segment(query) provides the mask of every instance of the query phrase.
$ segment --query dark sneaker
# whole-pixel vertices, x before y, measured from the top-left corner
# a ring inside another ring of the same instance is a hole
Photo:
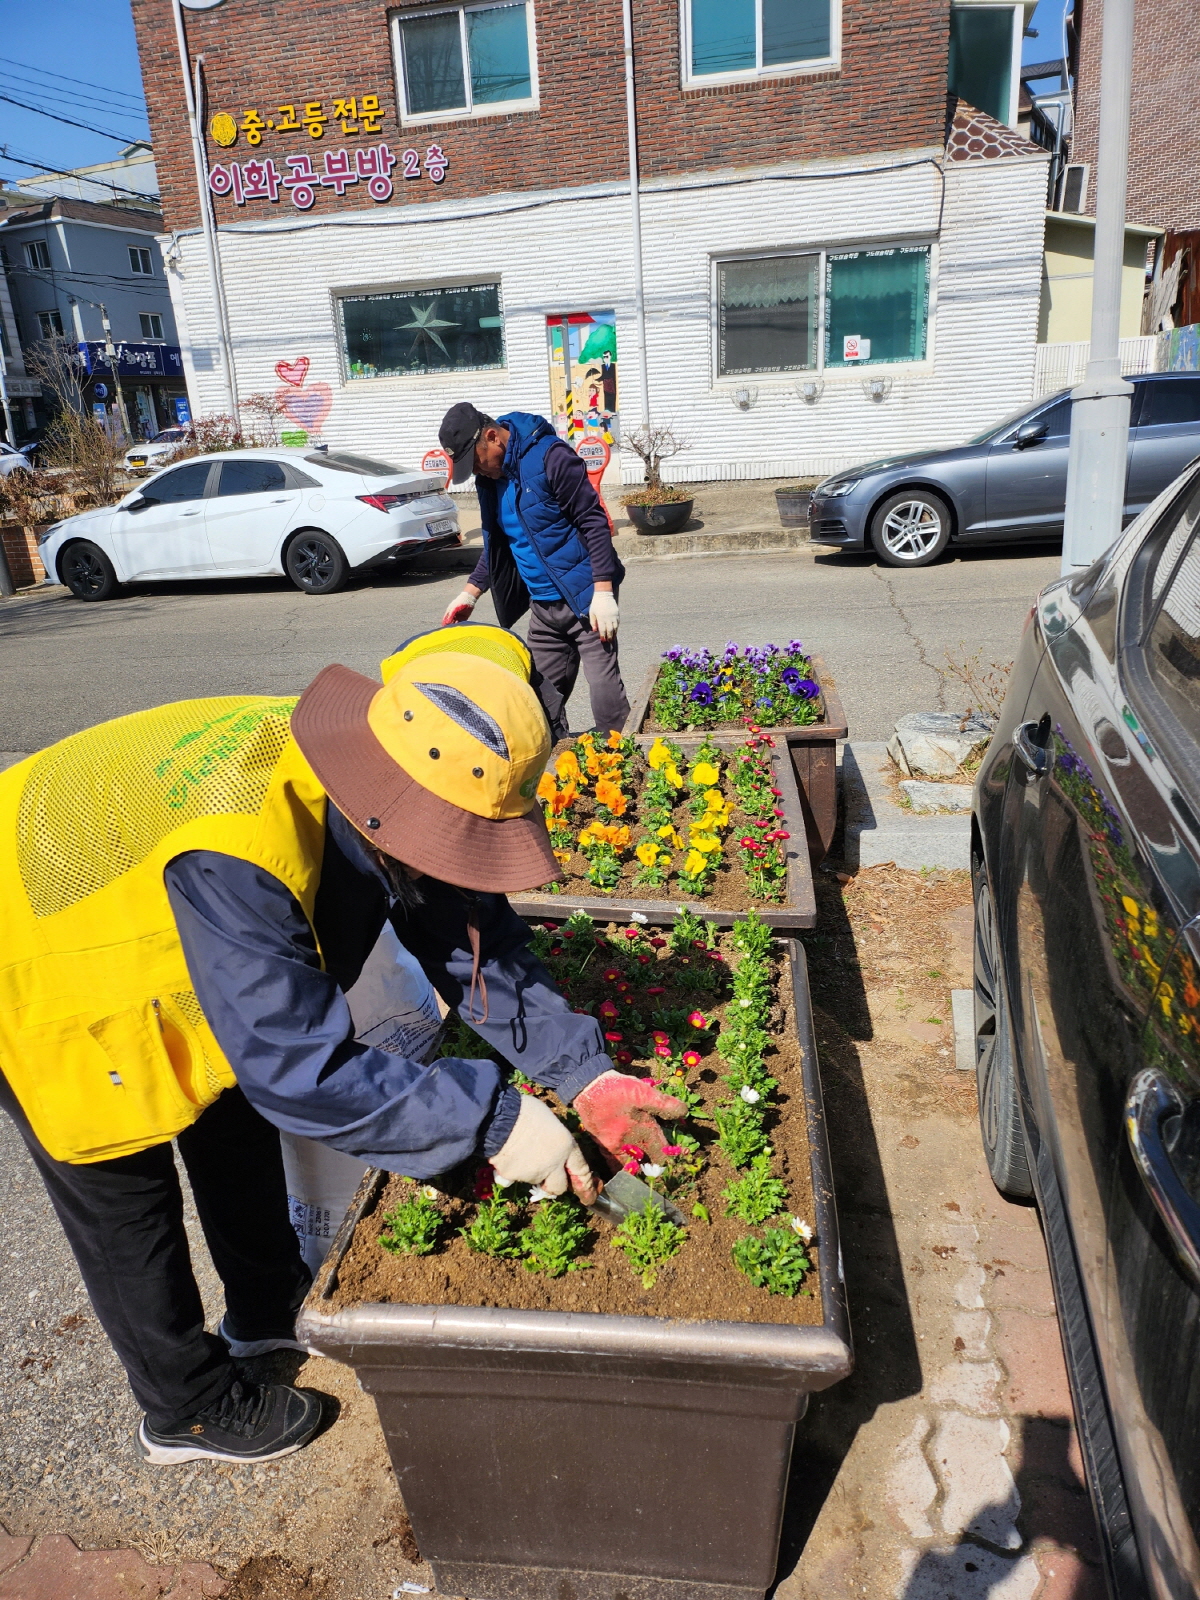
[[[322,1410],[320,1396],[282,1384],[255,1385],[235,1382],[222,1399],[166,1431],[157,1431],[143,1418],[136,1437],[141,1454],[152,1464],[176,1464],[202,1459],[252,1463],[273,1460],[301,1449],[312,1437],[321,1424]]]
[[[217,1336],[222,1339],[235,1359],[247,1360],[281,1350],[288,1350],[310,1355],[314,1352],[294,1338],[293,1333],[285,1333],[255,1340],[242,1340],[234,1336],[228,1326],[227,1313],[222,1319],[216,1330]]]

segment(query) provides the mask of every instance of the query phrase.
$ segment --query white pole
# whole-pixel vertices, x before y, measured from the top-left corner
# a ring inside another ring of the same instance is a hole
[[[177,42],[184,84],[202,225],[209,268],[214,308],[222,350],[225,384],[229,414],[236,420],[238,416],[236,383],[231,340],[225,312],[222,277],[207,180],[207,166],[198,122],[188,49],[180,0],[172,0]]]
[[[15,422],[11,407],[8,388],[6,359],[3,350],[0,348],[0,402],[5,420],[7,440],[13,449],[17,449],[15,434]]]
[[[637,129],[632,16],[632,0],[623,0],[624,55],[633,256],[635,319],[640,381],[642,426],[648,428],[650,423],[649,384],[643,274]]]
[[[1091,565],[1110,547],[1121,531],[1126,481],[1131,385],[1121,379],[1119,343],[1131,94],[1134,0],[1104,0],[1094,246],[1093,297],[1089,359],[1083,384],[1073,391],[1062,566],[1063,574]]]

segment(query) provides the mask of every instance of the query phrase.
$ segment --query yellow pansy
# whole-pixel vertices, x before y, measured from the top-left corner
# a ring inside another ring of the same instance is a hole
[[[670,749],[662,738],[657,737],[647,753],[646,760],[651,769],[657,770],[671,761]]]
[[[707,855],[721,850],[721,842],[717,835],[711,832],[692,829],[689,842],[693,850],[702,852]]]
[[[554,850],[553,854],[561,866],[565,866],[570,862],[571,856],[571,851],[567,850]]]
[[[683,842],[682,837],[672,824],[668,823],[657,830],[657,836],[670,842],[675,849],[682,848]]]
[[[657,862],[659,854],[659,847],[652,842],[648,841],[638,846],[635,853],[639,861],[649,868]]]
[[[683,778],[674,762],[672,762],[665,767],[665,776],[670,784],[674,789],[679,790],[683,785]]]
[[[706,856],[695,849],[691,849],[688,854],[683,865],[683,871],[687,876],[696,877],[706,869]]]
[[[1127,915],[1132,919],[1137,920],[1140,913],[1140,908],[1137,902],[1128,896],[1122,896],[1122,905]]]
[[[709,788],[719,782],[720,775],[719,768],[710,761],[701,761],[694,766],[691,771],[691,778],[694,785]]]

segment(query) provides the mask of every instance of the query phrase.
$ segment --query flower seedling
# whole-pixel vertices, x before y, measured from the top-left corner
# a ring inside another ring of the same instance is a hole
[[[763,1126],[762,1103],[751,1105],[739,1098],[730,1103],[714,1107],[713,1120],[717,1128],[720,1147],[732,1166],[739,1170],[747,1168],[754,1157],[766,1149],[767,1141]]]
[[[639,1275],[644,1288],[649,1289],[655,1284],[660,1266],[678,1253],[686,1237],[686,1230],[675,1223],[650,1200],[642,1210],[631,1214],[620,1224],[610,1246],[622,1251],[634,1272]]]
[[[521,1251],[515,1235],[513,1210],[500,1195],[479,1200],[474,1220],[468,1225],[458,1230],[472,1251],[500,1259],[518,1256]]]
[[[771,1175],[770,1156],[761,1151],[752,1161],[744,1176],[728,1185],[723,1192],[726,1214],[754,1226],[760,1225],[783,1209],[787,1202],[787,1188],[783,1181]]]
[[[545,1200],[535,1210],[532,1222],[518,1237],[525,1268],[556,1279],[568,1272],[585,1269],[589,1263],[577,1259],[578,1252],[590,1230],[577,1203],[566,1198]]]
[[[431,1253],[435,1247],[442,1216],[436,1203],[425,1191],[420,1191],[411,1198],[400,1203],[384,1217],[380,1242],[383,1248],[393,1254],[408,1255],[425,1255]]]
[[[791,1228],[773,1227],[765,1230],[761,1239],[751,1236],[736,1240],[732,1247],[732,1256],[735,1264],[755,1286],[766,1288],[769,1293],[792,1296],[796,1294],[811,1267],[803,1237]]]

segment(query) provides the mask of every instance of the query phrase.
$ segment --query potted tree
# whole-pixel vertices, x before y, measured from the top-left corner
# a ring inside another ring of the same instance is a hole
[[[642,460],[645,486],[621,497],[622,502],[639,534],[657,535],[674,533],[683,528],[691,515],[694,500],[678,487],[663,483],[661,476],[662,463],[690,447],[688,441],[677,436],[670,427],[647,423],[622,437],[622,447]]]

